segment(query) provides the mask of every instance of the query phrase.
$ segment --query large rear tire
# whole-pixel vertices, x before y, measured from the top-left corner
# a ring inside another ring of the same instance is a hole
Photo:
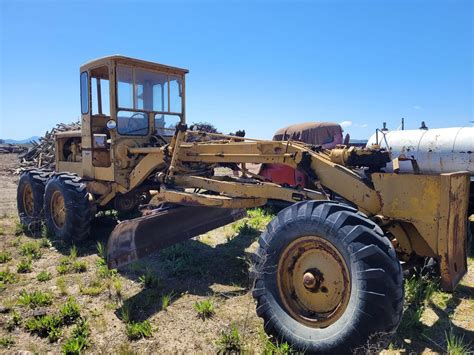
[[[47,181],[49,177],[50,173],[39,170],[31,170],[22,173],[19,182],[17,192],[17,207],[21,225],[22,225],[25,232],[30,235],[37,236],[41,234],[42,223],[44,215],[43,212],[43,202],[45,187]]]
[[[323,201],[300,202],[281,211],[260,237],[253,294],[257,302],[257,314],[263,318],[265,331],[282,342],[287,342],[297,349],[311,353],[351,353],[366,346],[368,341],[375,338],[388,338],[397,328],[403,314],[403,279],[402,270],[392,245],[377,225],[355,209],[340,203]]]
[[[57,237],[66,241],[81,241],[86,239],[90,236],[91,221],[93,216],[86,185],[77,175],[61,173],[52,176],[47,183],[45,190],[44,204],[45,222],[49,232]]]

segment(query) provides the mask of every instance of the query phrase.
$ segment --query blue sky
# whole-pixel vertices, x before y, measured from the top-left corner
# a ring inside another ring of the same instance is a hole
[[[79,66],[88,60],[110,54],[120,54],[191,69],[187,79],[187,117],[189,122],[208,121],[224,132],[245,128],[248,137],[269,138],[276,129],[294,123],[326,120],[344,123],[345,129],[354,138],[367,138],[385,120],[390,128],[398,127],[401,116],[406,118],[407,128],[417,128],[423,119],[431,127],[464,126],[474,120],[473,33],[474,1],[340,1],[207,1],[142,2],[70,1],[22,1],[0,0],[1,21],[0,138],[23,138],[42,134],[56,123],[72,121],[79,117]]]

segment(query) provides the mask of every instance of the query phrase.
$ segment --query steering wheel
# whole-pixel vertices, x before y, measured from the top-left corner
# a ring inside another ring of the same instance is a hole
[[[140,119],[144,119],[146,120],[147,118],[145,114],[141,112],[137,112],[130,116],[128,120],[127,127],[128,133],[132,133],[137,131],[144,130],[148,128],[148,124],[146,127],[142,127],[141,122],[140,124],[139,117]]]

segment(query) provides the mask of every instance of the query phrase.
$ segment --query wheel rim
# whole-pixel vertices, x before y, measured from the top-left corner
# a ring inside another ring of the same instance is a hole
[[[297,239],[287,246],[283,252],[279,262],[277,278],[280,295],[285,307],[291,316],[298,321],[314,328],[323,328],[329,326],[339,319],[346,309],[350,294],[351,286],[348,268],[342,256],[332,243],[318,236],[306,236]]]
[[[26,184],[24,189],[23,192],[23,204],[25,212],[27,216],[32,217],[34,213],[34,199],[32,187],[30,184]]]
[[[51,204],[50,208],[51,208],[52,219],[54,224],[58,229],[62,229],[64,227],[66,219],[66,208],[64,198],[60,191],[54,191],[54,192],[51,199]]]

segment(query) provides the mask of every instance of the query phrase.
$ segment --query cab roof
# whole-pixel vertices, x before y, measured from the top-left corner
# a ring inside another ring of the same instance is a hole
[[[119,64],[131,66],[165,72],[170,74],[174,74],[183,75],[188,73],[189,71],[185,69],[170,66],[148,61],[133,58],[120,55],[112,55],[103,57],[87,62],[80,67],[81,72],[96,68],[104,65]]]

